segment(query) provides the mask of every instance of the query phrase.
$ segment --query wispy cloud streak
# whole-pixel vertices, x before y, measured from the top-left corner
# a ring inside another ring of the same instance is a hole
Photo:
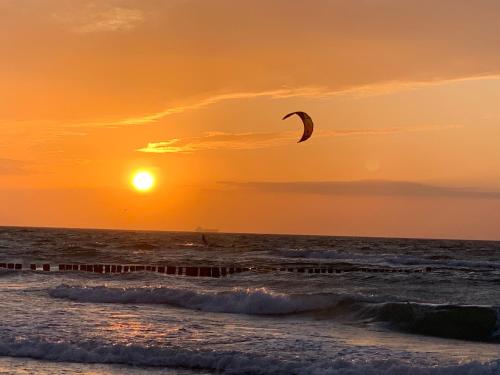
[[[28,172],[27,168],[28,164],[28,163],[20,160],[8,159],[1,159],[0,157],[0,175],[16,175],[27,174]]]
[[[68,25],[71,31],[81,34],[101,32],[105,32],[124,31],[134,29],[138,25],[144,21],[144,15],[141,10],[128,8],[108,6],[99,6],[92,3],[85,7],[61,13],[54,14],[53,17],[60,22]]]
[[[142,125],[154,123],[166,117],[190,111],[204,108],[225,101],[264,98],[276,99],[295,98],[319,99],[337,96],[363,97],[388,94],[403,90],[411,90],[429,86],[434,86],[442,84],[475,80],[483,80],[500,79],[499,75],[484,75],[482,76],[468,77],[453,79],[437,79],[429,81],[385,82],[368,85],[364,85],[339,89],[333,89],[326,87],[313,86],[294,88],[282,88],[269,90],[255,91],[243,91],[212,95],[202,98],[191,103],[168,107],[160,111],[139,116],[129,117],[113,121],[107,121],[77,124],[77,126],[119,126]]]
[[[215,150],[248,150],[265,148],[275,146],[293,139],[294,134],[290,132],[272,133],[236,133],[210,132],[198,137],[191,137],[180,139],[171,139],[166,141],[149,143],[146,147],[138,149],[137,151],[149,153],[191,153],[200,151]]]
[[[215,150],[248,150],[259,149],[277,146],[290,143],[301,137],[297,132],[288,131],[286,132],[264,133],[236,133],[210,132],[198,137],[176,138],[158,142],[151,142],[145,147],[140,148],[136,151],[140,152],[161,154],[166,153],[191,153],[200,151]],[[423,132],[459,128],[455,125],[447,126],[431,126],[390,128],[374,129],[355,129],[324,131],[318,131],[315,135],[316,138],[327,138],[347,136],[369,136],[386,135],[417,132]]]
[[[187,111],[199,109],[224,101],[233,100],[250,99],[264,97],[274,98],[307,97],[319,97],[328,95],[326,90],[320,88],[306,87],[307,88],[289,89],[283,89],[263,91],[247,92],[238,92],[209,96],[191,104],[177,106],[169,108],[159,112],[137,117],[133,117],[110,123],[108,125],[140,125],[155,122],[167,116],[175,114],[179,114]]]
[[[493,199],[500,199],[500,192],[494,191],[486,191],[469,187],[454,187],[433,185],[415,182],[401,181],[371,180],[361,180],[359,181],[318,181],[268,182],[230,182],[224,181],[219,183],[228,187],[236,189],[248,189],[265,192],[299,194],[313,194],[338,196],[349,195],[384,196],[443,197]]]

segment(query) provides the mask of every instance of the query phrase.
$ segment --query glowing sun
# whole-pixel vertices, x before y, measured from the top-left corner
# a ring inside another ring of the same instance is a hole
[[[149,191],[153,188],[155,183],[155,179],[154,175],[149,172],[145,171],[141,171],[136,173],[135,173],[132,179],[132,184],[136,190],[143,192]]]

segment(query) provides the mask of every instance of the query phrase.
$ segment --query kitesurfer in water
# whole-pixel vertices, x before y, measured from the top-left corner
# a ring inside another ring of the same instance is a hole
[[[210,246],[208,241],[205,235],[206,234],[202,234],[202,241],[204,244],[204,245],[208,247],[209,246]]]

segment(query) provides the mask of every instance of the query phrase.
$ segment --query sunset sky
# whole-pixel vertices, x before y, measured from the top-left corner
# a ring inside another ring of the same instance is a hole
[[[16,225],[169,230],[191,230],[199,226],[235,232],[500,239],[500,21],[500,2],[493,0],[236,0],[95,0],[0,0],[0,225]],[[317,126],[311,140],[298,144],[302,125],[297,117],[281,120],[284,114],[300,110],[308,112]],[[134,191],[130,181],[136,170],[148,170],[156,176],[156,186],[148,193]]]

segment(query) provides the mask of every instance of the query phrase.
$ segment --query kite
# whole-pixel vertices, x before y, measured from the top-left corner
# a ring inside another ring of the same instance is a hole
[[[294,112],[290,113],[283,117],[283,121],[284,120],[291,116],[295,114],[300,117],[303,123],[304,127],[304,131],[302,136],[298,142],[299,143],[305,141],[310,138],[313,132],[314,125],[311,117],[306,113],[301,111],[296,111],[298,112]]]

